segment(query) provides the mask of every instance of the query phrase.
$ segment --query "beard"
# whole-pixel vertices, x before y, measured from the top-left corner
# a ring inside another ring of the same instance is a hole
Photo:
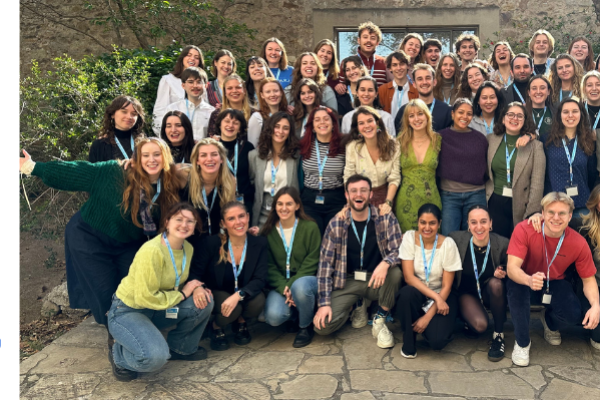
[[[350,208],[358,212],[364,211],[369,204],[370,204],[369,199],[365,199],[364,203],[362,203],[362,208],[358,208],[355,203],[354,201],[350,200],[349,202]]]

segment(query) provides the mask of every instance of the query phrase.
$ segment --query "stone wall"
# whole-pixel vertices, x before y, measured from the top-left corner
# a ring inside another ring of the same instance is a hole
[[[600,31],[599,17],[596,10],[600,10],[600,0],[398,0],[321,0],[237,0],[245,3],[229,9],[227,17],[236,19],[258,30],[256,43],[249,43],[249,47],[258,50],[263,40],[276,35],[284,42],[291,56],[312,48],[315,42],[324,37],[334,38],[333,26],[346,25],[356,25],[360,22],[370,20],[382,26],[431,26],[432,22],[442,25],[446,24],[457,25],[457,21],[479,26],[481,38],[495,39],[494,32],[499,32],[501,38],[522,36],[521,30],[513,26],[535,17],[545,16],[554,17],[575,11],[579,12],[575,22],[580,31],[589,30]],[[36,59],[44,66],[53,58],[66,53],[77,59],[85,54],[106,52],[107,43],[119,43],[115,33],[100,26],[92,26],[85,20],[68,21],[77,31],[52,22],[52,14],[45,18],[33,15],[23,4],[28,0],[21,0],[21,73],[27,73],[31,59]],[[83,6],[84,0],[62,0],[56,7],[67,15],[79,12]],[[123,28],[120,42],[127,47],[137,44],[131,32]],[[585,23],[586,16],[591,17],[591,23]]]

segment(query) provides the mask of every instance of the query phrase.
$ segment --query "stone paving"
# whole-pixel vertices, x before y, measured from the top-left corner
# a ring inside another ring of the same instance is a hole
[[[511,322],[507,323],[506,358],[495,363],[486,360],[491,331],[474,340],[465,338],[456,325],[455,340],[441,352],[434,352],[420,338],[417,359],[407,360],[400,355],[402,337],[398,324],[389,324],[396,337],[396,347],[387,350],[379,349],[371,335],[371,328],[353,329],[349,323],[337,334],[327,337],[316,336],[312,344],[302,349],[293,349],[294,334],[286,334],[282,328],[272,328],[263,323],[255,323],[252,328],[253,341],[247,346],[239,347],[232,343],[231,349],[224,352],[211,351],[207,339],[201,343],[208,351],[208,360],[193,362],[171,361],[158,373],[143,374],[135,381],[125,383],[114,380],[107,357],[106,330],[88,319],[44,349],[21,363],[21,399],[197,399],[223,400],[236,399],[330,399],[353,400],[381,399],[390,400],[443,399],[447,400],[484,398],[505,399],[581,400],[600,399],[600,352],[592,349],[581,327],[563,333],[562,346],[550,346],[544,341],[542,324],[534,317],[532,321],[532,347],[529,368],[513,367],[510,357],[514,343]]]

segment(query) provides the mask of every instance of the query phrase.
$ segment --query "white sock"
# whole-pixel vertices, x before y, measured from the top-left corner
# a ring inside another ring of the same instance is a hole
[[[503,340],[504,338],[504,333],[500,333],[494,332],[493,335],[493,340],[498,336],[500,336]]]

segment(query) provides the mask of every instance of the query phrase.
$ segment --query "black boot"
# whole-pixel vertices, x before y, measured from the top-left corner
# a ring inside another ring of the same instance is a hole
[[[207,352],[204,348],[199,346],[197,351],[195,353],[188,355],[184,355],[171,351],[170,352],[171,357],[170,360],[196,361],[203,360],[207,358]]]
[[[112,347],[108,353],[109,361],[111,365],[113,374],[118,381],[126,382],[134,380],[138,377],[138,373],[135,371],[133,371],[123,368],[117,366],[114,361],[113,356]]]
[[[314,334],[313,324],[310,324],[307,328],[300,328],[297,334],[293,343],[293,348],[300,348],[309,345],[312,341]]]
[[[224,351],[229,349],[229,344],[225,336],[224,330],[219,328],[213,328],[211,337],[210,346],[212,350],[217,351]]]
[[[246,322],[242,322],[244,323],[237,323],[237,328],[235,325],[233,326],[235,334],[234,338],[234,342],[238,345],[241,346],[249,344],[251,342],[251,338]]]

